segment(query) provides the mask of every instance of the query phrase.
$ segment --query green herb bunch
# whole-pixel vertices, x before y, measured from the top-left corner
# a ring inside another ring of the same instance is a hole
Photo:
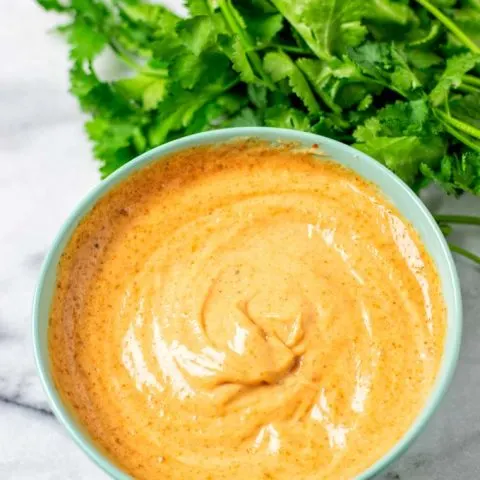
[[[37,0],[44,8],[65,14],[68,21],[57,29],[69,40],[72,66],[70,72],[71,91],[90,118],[85,124],[104,177],[142,152],[175,138],[216,128],[266,125],[314,132],[351,144],[384,164],[417,191],[434,181],[450,194],[458,195],[464,192],[480,195],[480,0],[186,0],[189,16],[182,18],[160,5],[139,0]],[[96,68],[96,58],[108,49],[128,67],[123,78],[108,81],[101,78]],[[480,223],[479,217],[438,217],[446,235],[451,223]],[[480,258],[468,252],[460,252],[479,262]]]

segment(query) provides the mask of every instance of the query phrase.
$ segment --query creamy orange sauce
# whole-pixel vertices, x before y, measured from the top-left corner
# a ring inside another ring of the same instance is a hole
[[[50,348],[54,379],[65,400],[94,439],[120,467],[136,479],[351,479],[374,463],[400,439],[422,407],[434,381],[442,354],[445,328],[445,312],[438,275],[416,232],[375,187],[341,166],[289,146],[276,148],[254,141],[187,150],[140,171],[103,198],[77,228],[61,260],[51,317]]]

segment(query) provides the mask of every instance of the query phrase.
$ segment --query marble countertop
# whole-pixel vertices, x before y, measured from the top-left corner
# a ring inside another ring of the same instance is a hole
[[[0,295],[0,478],[4,480],[39,479],[66,480],[83,479],[94,480],[107,478],[75,445],[51,413],[35,371],[32,349],[30,312],[33,292],[42,260],[57,230],[76,203],[100,179],[82,128],[83,119],[74,99],[67,92],[67,51],[61,39],[47,32],[59,20],[39,9],[33,2],[1,0],[4,7],[0,22],[0,160],[0,240],[1,244]],[[406,454],[378,478],[385,480],[414,479],[445,479],[468,480],[480,478],[480,269],[461,257],[456,260],[461,281],[465,312],[464,338],[459,365],[452,385],[445,399],[424,432]],[[436,211],[470,213],[480,212],[480,198],[465,197],[458,201],[433,193],[427,201]],[[456,242],[480,251],[480,242],[467,227],[456,234]]]

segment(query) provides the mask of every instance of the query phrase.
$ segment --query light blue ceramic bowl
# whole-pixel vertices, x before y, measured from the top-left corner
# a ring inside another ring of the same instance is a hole
[[[437,380],[423,409],[412,426],[399,442],[383,457],[357,478],[364,479],[370,478],[379,473],[403,453],[421,431],[437,407],[451,380],[457,361],[461,341],[462,319],[462,309],[459,282],[454,263],[446,242],[434,219],[419,198],[397,177],[385,167],[363,153],[336,141],[313,134],[284,129],[255,127],[251,128],[236,128],[206,132],[183,138],[158,147],[140,156],[117,171],[93,189],[72,213],[56,237],[43,265],[33,307],[33,333],[35,357],[40,378],[54,413],[80,447],[105,471],[115,479],[130,479],[94,445],[86,432],[79,424],[62,402],[52,380],[47,341],[49,314],[55,283],[57,267],[60,256],[79,221],[103,195],[134,172],[164,156],[193,146],[222,142],[241,137],[255,137],[270,141],[294,141],[309,147],[316,144],[334,160],[354,170],[363,177],[375,183],[415,227],[435,262],[441,277],[444,295],[448,309],[448,322],[444,354]]]

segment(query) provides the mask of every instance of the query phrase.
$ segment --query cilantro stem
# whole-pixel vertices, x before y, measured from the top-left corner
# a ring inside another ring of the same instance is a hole
[[[326,93],[319,89],[315,89],[318,95],[324,104],[333,112],[339,114],[342,112],[342,109],[333,101],[330,98]]]
[[[123,52],[122,52],[120,48],[110,41],[109,44],[110,48],[114,51],[118,58],[131,68],[139,73],[149,76],[161,78],[168,78],[168,69],[155,69],[155,70],[143,67],[135,62]]]
[[[434,215],[434,217],[437,222],[459,224],[480,226],[480,216],[456,215]]]
[[[466,123],[453,117],[449,116],[441,110],[437,110],[437,114],[446,122],[457,129],[475,138],[480,140],[480,129]]]
[[[115,45],[111,40],[108,44],[110,47],[121,60],[130,67],[135,70],[140,70],[141,67],[135,62],[122,52],[119,47]]]
[[[370,83],[374,84],[379,85],[396,93],[405,99],[409,97],[402,91],[385,81],[380,80],[375,78],[366,76],[362,74],[358,75],[352,76],[346,81],[351,80],[361,82]]]
[[[454,34],[465,46],[475,53],[480,53],[480,49],[459,27],[428,0],[415,0],[419,3],[441,22],[444,26]]]
[[[440,229],[446,238],[448,236],[452,233],[452,229],[453,230],[451,226],[447,224],[440,223],[439,225]]]
[[[432,40],[439,34],[440,30],[440,24],[435,22],[431,25],[429,32],[423,37],[414,41],[409,42],[408,45],[411,46],[419,46],[431,41]]]
[[[454,137],[459,141],[463,143],[473,150],[479,153],[480,153],[480,145],[461,133],[457,130],[449,125],[448,123],[442,122],[445,129]]]
[[[474,86],[469,84],[463,83],[456,87],[456,89],[467,93],[480,93],[480,88]]]
[[[465,83],[467,83],[471,85],[478,86],[480,87],[480,78],[470,74],[465,74],[462,78]]]
[[[218,0],[218,5],[229,28],[233,34],[237,35],[244,48],[248,58],[259,75],[269,89],[276,90],[275,84],[272,81],[263,68],[262,62],[256,51],[254,46],[244,28],[238,24],[238,13],[231,4],[230,0]]]
[[[480,265],[480,256],[477,255],[457,245],[453,244],[449,242],[448,244],[451,251],[461,255],[475,262]]]
[[[367,76],[362,73],[356,73],[351,75],[347,78],[341,79],[347,83],[368,83],[377,85],[381,86],[394,92],[404,98],[409,98],[406,94],[400,90],[396,88],[391,84],[386,81],[381,80],[377,78]]]

